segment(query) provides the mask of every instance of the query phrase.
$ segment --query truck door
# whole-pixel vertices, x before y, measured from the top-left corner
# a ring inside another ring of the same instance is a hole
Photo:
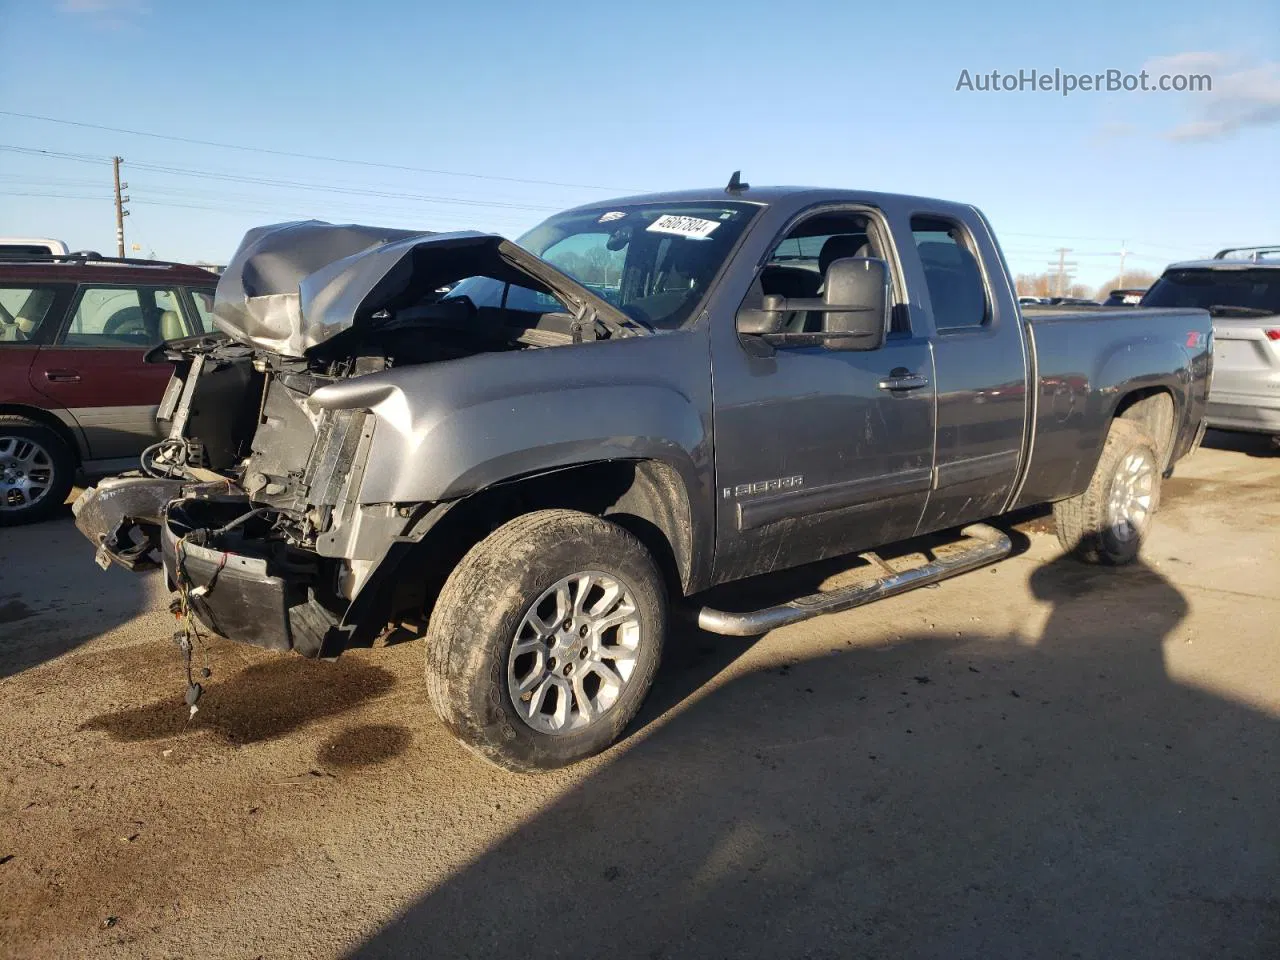
[[[926,303],[933,329],[934,363],[937,404],[937,445],[931,494],[920,525],[921,534],[987,518],[1002,512],[1018,474],[1025,432],[1028,395],[1028,369],[1022,320],[1004,277],[990,272],[1001,260],[985,226],[980,237],[957,219],[920,211],[910,217],[910,227],[922,275],[915,283],[925,288],[912,300]]]
[[[923,513],[930,485],[934,441],[932,368],[929,340],[911,329],[900,277],[893,282],[898,297],[893,327],[881,348],[869,351],[834,351],[820,345],[781,347],[770,357],[752,356],[736,332],[733,317],[715,316],[712,334],[717,533],[714,580],[722,581],[776,570],[902,539],[913,534]],[[771,256],[758,270],[744,305],[756,305],[765,293],[800,298],[820,296],[826,269],[835,258],[888,254],[889,233],[876,210],[847,208],[828,209],[800,220],[776,238]],[[787,325],[794,333],[820,329],[821,315],[797,314]]]
[[[166,364],[145,364],[142,357],[152,345],[187,334],[176,289],[87,283],[80,288],[67,320],[52,342],[41,347],[30,372],[32,385],[75,418],[85,437],[91,460],[134,458],[147,446],[161,438],[154,417],[173,368]]]

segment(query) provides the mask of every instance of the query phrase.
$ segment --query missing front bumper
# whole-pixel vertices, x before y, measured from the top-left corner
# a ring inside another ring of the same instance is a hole
[[[345,646],[352,630],[339,626],[338,600],[323,603],[323,562],[317,555],[268,539],[270,515],[228,527],[253,512],[265,513],[239,492],[227,493],[228,484],[205,485],[143,477],[120,477],[107,480],[85,491],[73,505],[77,528],[97,547],[97,560],[104,569],[113,563],[135,572],[163,566],[171,588],[182,594],[187,612],[208,630],[226,638],[277,651],[295,651],[307,657],[335,657]]]
[[[270,525],[267,519],[226,528],[253,510],[248,498],[213,502],[195,497],[173,501],[167,508],[161,533],[164,568],[172,586],[182,595],[188,612],[210,631],[232,640],[282,652],[291,650],[311,658],[336,656],[344,648],[348,631],[338,626],[339,616],[321,601],[322,561],[316,555],[266,539],[261,528]]]

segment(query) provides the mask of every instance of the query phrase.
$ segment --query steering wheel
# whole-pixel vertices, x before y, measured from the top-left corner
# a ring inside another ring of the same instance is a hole
[[[147,336],[147,330],[141,311],[136,308],[126,308],[117,312],[104,324],[103,331],[104,335],[123,336]]]

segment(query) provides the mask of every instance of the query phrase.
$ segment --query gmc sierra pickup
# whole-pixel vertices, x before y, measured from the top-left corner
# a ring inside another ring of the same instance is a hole
[[[651,687],[675,596],[705,630],[743,636],[866,602],[991,562],[1010,552],[1008,536],[980,521],[1023,506],[1052,502],[1063,546],[1088,563],[1122,564],[1135,559],[1159,500],[1161,481],[1202,435],[1212,351],[1210,317],[1204,310],[1117,310],[1024,318],[990,224],[973,206],[905,196],[811,188],[750,188],[735,177],[727,188],[643,196],[583,206],[552,217],[516,242],[478,233],[422,234],[305,221],[250,232],[218,283],[213,316],[223,336],[188,337],[156,348],[154,360],[176,364],[160,413],[168,437],[144,453],[141,473],[100,483],[75,504],[78,525],[96,546],[100,565],[163,566],[188,630],[179,643],[188,654],[203,632],[327,659],[409,617],[424,623],[429,698],[448,727],[475,752],[511,770],[557,767],[602,750],[619,736]],[[715,585],[953,528],[960,539],[919,567],[876,565],[877,579],[750,612],[728,612],[688,601]],[[188,703],[201,693],[189,676]]]

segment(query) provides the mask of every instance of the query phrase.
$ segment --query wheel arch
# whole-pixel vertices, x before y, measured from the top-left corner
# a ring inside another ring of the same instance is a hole
[[[74,429],[54,414],[43,408],[21,404],[7,403],[0,403],[0,416],[17,416],[24,417],[49,428],[56,433],[63,442],[74,460],[78,469],[84,458],[84,451]]]
[[[1168,470],[1176,441],[1178,416],[1178,401],[1171,389],[1166,386],[1151,386],[1129,391],[1122,396],[1114,409],[1112,419],[1126,419],[1139,424],[1156,444],[1162,471]]]
[[[705,578],[708,558],[704,556],[696,533],[689,491],[677,467],[665,461],[653,459],[591,461],[505,480],[452,502],[424,505],[374,569],[349,607],[343,622],[357,627],[357,637],[369,632],[359,628],[382,609],[390,620],[419,607],[427,614],[450,571],[473,546],[498,527],[519,515],[545,509],[572,509],[611,520],[631,532],[648,549],[665,578],[670,593],[694,593]]]

